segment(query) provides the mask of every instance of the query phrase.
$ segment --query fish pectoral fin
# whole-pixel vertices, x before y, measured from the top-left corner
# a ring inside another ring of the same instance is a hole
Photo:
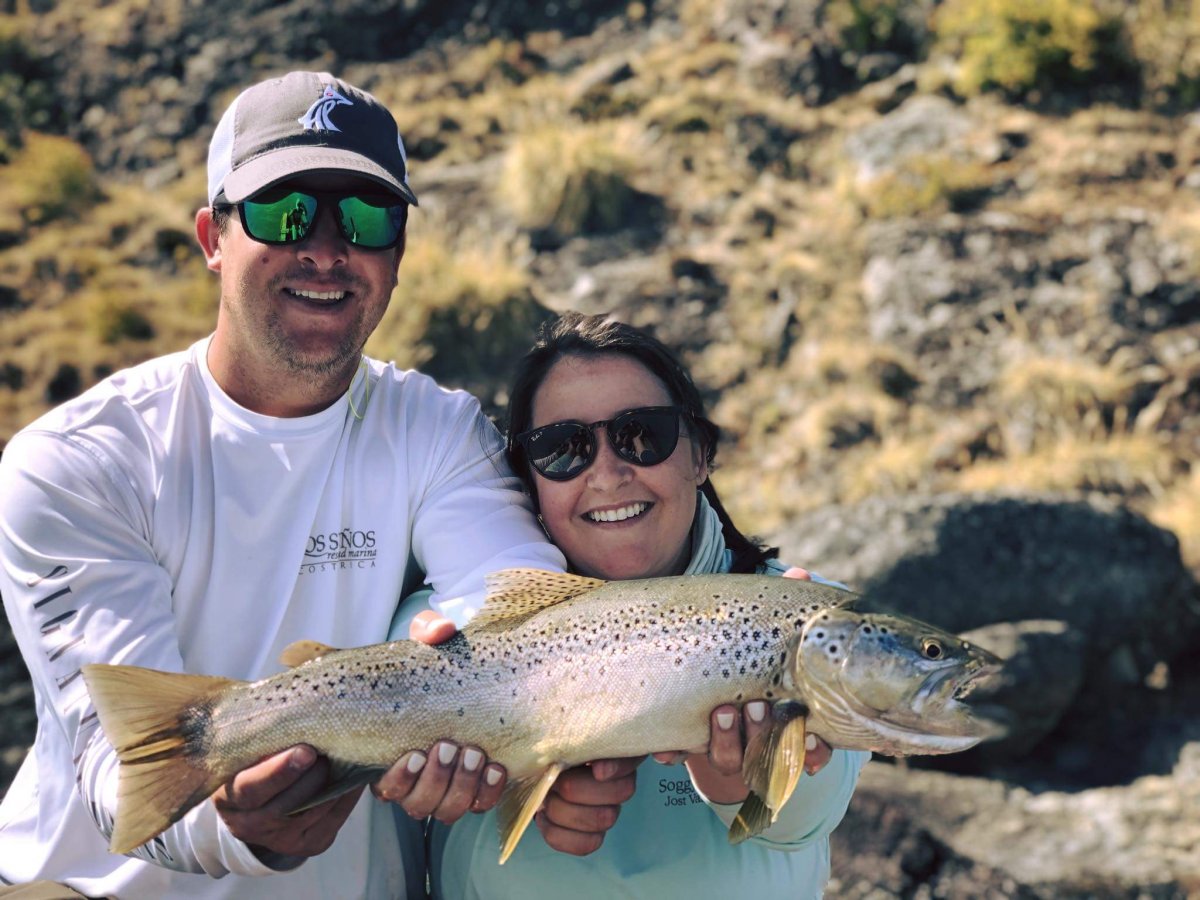
[[[387,767],[359,765],[330,759],[330,780],[325,789],[299,806],[286,812],[287,816],[293,816],[313,808],[327,801],[349,792],[363,785],[372,783],[380,778],[387,771]]]
[[[785,704],[775,704],[786,708],[773,710],[774,721],[770,729],[752,738],[746,748],[743,766],[743,780],[770,810],[772,823],[795,788],[802,774],[805,759],[806,717],[802,715],[789,718]]]
[[[742,804],[728,832],[728,837],[730,844],[737,845],[765,830],[774,822],[773,813],[759,795],[752,791]]]
[[[289,668],[294,667],[326,655],[339,649],[316,641],[308,640],[299,640],[288,645],[280,654],[279,662]]]
[[[482,607],[470,622],[473,627],[511,623],[601,586],[607,582],[599,579],[527,568],[512,568],[486,575],[487,594]]]
[[[555,763],[540,774],[511,782],[505,790],[497,810],[501,848],[499,861],[501,865],[508,859],[554,783],[566,766]]]

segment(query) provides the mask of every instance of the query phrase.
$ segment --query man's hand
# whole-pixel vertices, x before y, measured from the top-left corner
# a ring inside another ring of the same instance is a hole
[[[622,804],[632,797],[636,786],[636,770],[645,757],[597,761],[567,770],[558,777],[535,821],[547,844],[555,850],[577,856],[584,856],[599,849],[607,831],[615,825]]]
[[[213,794],[212,802],[233,835],[249,845],[261,859],[265,852],[303,858],[318,855],[329,848],[361,795],[360,788],[293,816],[286,815],[325,788],[329,770],[328,762],[310,746],[299,745],[276,754],[240,772]]]

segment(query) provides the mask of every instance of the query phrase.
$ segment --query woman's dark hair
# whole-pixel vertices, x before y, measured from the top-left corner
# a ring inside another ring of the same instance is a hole
[[[511,469],[522,479],[537,508],[536,484],[522,447],[514,441],[515,436],[531,428],[534,396],[553,366],[564,357],[593,357],[614,354],[626,356],[640,363],[662,382],[675,404],[685,409],[684,419],[694,439],[700,442],[709,471],[713,468],[720,433],[719,428],[706,417],[702,398],[690,375],[672,352],[657,339],[638,329],[605,316],[590,316],[569,312],[541,327],[531,348],[518,364],[510,395],[506,435],[506,456]],[[733,554],[732,572],[753,572],[763,561],[776,555],[778,548],[769,548],[743,534],[736,528],[720,500],[709,478],[699,487],[719,517],[726,546]]]

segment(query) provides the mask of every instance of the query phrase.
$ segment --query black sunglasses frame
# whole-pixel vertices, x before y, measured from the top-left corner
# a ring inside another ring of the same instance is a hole
[[[688,416],[687,410],[679,406],[634,407],[611,418],[590,423],[574,420],[566,420],[552,423],[522,432],[514,437],[514,443],[520,446],[530,467],[547,480],[562,482],[572,480],[587,470],[595,461],[600,444],[595,437],[595,429],[603,425],[609,445],[621,460],[646,468],[664,463],[677,449],[680,433],[679,418]],[[534,462],[535,457],[530,448],[531,442],[545,430],[559,426],[573,426],[578,430],[575,434],[584,434],[588,443],[588,452],[582,466],[572,471],[561,473],[544,470]],[[630,421],[636,421],[638,416],[660,417],[669,413],[673,416],[674,428],[674,437],[660,459],[650,462],[644,462],[630,457],[618,443],[616,431]]]
[[[353,197],[362,200],[362,194],[353,191],[341,192],[302,190],[294,188],[287,193],[296,193],[308,196],[315,201],[316,205],[308,231],[303,237],[292,240],[272,240],[261,238],[252,233],[247,219],[243,201],[232,203],[223,200],[223,192],[214,203],[214,208],[225,210],[236,209],[244,232],[250,239],[268,246],[290,246],[302,243],[310,237],[317,220],[323,210],[333,209],[335,223],[340,235],[351,246],[358,250],[377,251],[393,249],[405,238],[409,204],[400,198],[400,202],[384,208],[403,207],[403,215],[396,238],[388,244],[380,246],[366,245],[355,241],[352,234],[348,233],[340,215],[336,213],[337,205],[340,200]],[[255,202],[253,197],[246,199]]]

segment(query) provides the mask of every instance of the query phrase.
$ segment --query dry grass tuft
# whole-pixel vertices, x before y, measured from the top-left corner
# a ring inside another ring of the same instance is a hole
[[[500,197],[521,226],[530,230],[551,231],[562,238],[614,229],[623,224],[635,193],[632,182],[636,171],[638,133],[631,126],[615,127],[608,123],[572,127],[562,125],[542,128],[516,137],[508,152],[499,191]]]

